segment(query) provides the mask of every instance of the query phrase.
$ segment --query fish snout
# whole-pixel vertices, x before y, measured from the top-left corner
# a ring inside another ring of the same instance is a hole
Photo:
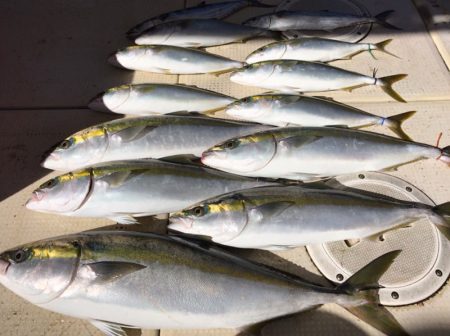
[[[193,225],[193,219],[184,217],[176,216],[171,216],[169,220],[170,224],[169,222],[168,228],[174,230],[182,232],[189,232]]]
[[[2,259],[0,259],[0,276],[6,275],[6,273],[10,265],[11,264],[7,261]]]
[[[104,96],[105,92],[102,92],[98,94],[93,98],[92,98],[88,104],[88,108],[89,108],[92,110],[103,112],[107,112],[109,113],[111,112],[105,104],[104,101]]]
[[[108,63],[116,67],[121,68],[123,69],[124,67],[119,61],[117,55],[117,53],[113,53],[115,54],[111,54],[108,58]]]
[[[39,202],[44,198],[44,194],[38,191],[34,191],[31,196],[25,204],[25,207],[30,210],[39,210]]]

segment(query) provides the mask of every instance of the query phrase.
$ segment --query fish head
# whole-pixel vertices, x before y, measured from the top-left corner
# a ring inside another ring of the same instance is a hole
[[[211,237],[214,242],[225,242],[233,239],[240,234],[247,222],[247,216],[243,199],[231,196],[201,203],[179,212],[171,214],[169,218],[170,223],[168,227],[173,230],[189,234],[205,236]]]
[[[276,153],[276,141],[270,131],[265,131],[246,136],[231,139],[213,147],[203,153],[201,160],[203,164],[222,170],[239,174],[248,174],[260,170],[270,163]]]
[[[268,80],[272,74],[274,70],[274,66],[267,62],[259,62],[257,63],[249,64],[233,72],[230,76],[230,80],[233,82],[244,85],[258,86]]]
[[[44,158],[41,165],[46,168],[56,170],[69,170],[84,167],[90,164],[99,162],[108,147],[108,137],[105,128],[101,126],[95,126],[81,131],[67,138],[44,154]]]
[[[243,22],[242,24],[248,26],[259,28],[270,29],[271,21],[271,16],[269,15],[260,15],[262,16],[257,16],[249,19]]]
[[[247,57],[245,62],[249,64],[251,64],[263,61],[280,59],[283,55],[286,48],[286,46],[282,44],[278,43],[274,43],[262,47],[258,49],[253,52]]]
[[[236,118],[254,121],[261,121],[261,118],[270,113],[272,106],[273,101],[270,95],[256,95],[241,99],[230,104],[225,108],[225,112],[229,115]]]
[[[171,35],[180,30],[180,25],[175,24],[171,23],[169,24],[163,24],[155,26],[145,31],[139,36],[135,39],[135,43],[140,45],[163,44],[169,39]]]
[[[113,65],[120,68],[132,68],[133,64],[138,60],[143,57],[147,55],[152,55],[152,48],[149,46],[129,46],[131,47],[124,48],[119,50],[108,58],[108,62]]]
[[[8,250],[0,254],[0,283],[21,297],[33,303],[38,304],[47,303],[61,295],[70,284],[77,270],[80,256],[80,244],[74,240],[47,240],[28,244]]]
[[[87,169],[61,175],[49,180],[43,184],[33,192],[31,198],[26,202],[26,207],[31,210],[48,213],[69,213],[78,209],[82,206],[89,195],[91,184],[91,169]]]
[[[131,92],[131,85],[124,85],[117,87],[111,88],[101,93],[96,96],[88,103],[88,107],[93,110],[103,112],[118,112],[118,109],[129,99]]]

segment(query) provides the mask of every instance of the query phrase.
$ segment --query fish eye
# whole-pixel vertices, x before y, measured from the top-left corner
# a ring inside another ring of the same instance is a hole
[[[59,148],[64,149],[68,149],[72,144],[72,143],[71,139],[67,139],[63,141],[62,141],[60,145],[59,144]]]
[[[234,140],[229,140],[231,141],[227,141],[224,145],[225,148],[228,149],[233,149],[237,147],[238,143],[238,142]]]
[[[12,257],[12,259],[15,263],[19,263],[24,261],[26,259],[27,255],[26,251],[22,250],[18,250],[16,251],[15,251]]]
[[[203,216],[205,212],[203,207],[198,206],[200,207],[195,207],[193,210],[193,214],[198,217]]]
[[[51,179],[44,183],[40,186],[40,189],[51,188],[56,185],[56,179]]]

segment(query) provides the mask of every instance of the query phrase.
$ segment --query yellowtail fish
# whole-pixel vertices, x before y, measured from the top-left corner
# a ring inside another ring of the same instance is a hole
[[[395,169],[399,166],[416,161],[426,159],[435,159],[450,165],[450,146],[440,148],[426,144],[408,141],[376,133],[346,128],[330,127],[289,127],[285,128],[277,128],[242,137],[230,139],[211,148],[202,154],[202,162],[207,165],[224,171],[247,176],[294,179],[306,181],[312,181],[344,174],[357,173],[367,171],[383,171]]]
[[[408,75],[400,74],[378,78],[373,73],[373,76],[369,76],[321,63],[301,61],[281,60],[276,61],[265,61],[247,65],[236,71],[230,76],[230,80],[239,84],[253,86],[280,91],[286,93],[315,92],[339,90],[346,90],[351,91],[357,88],[369,85],[379,86],[383,91],[396,100],[402,102],[406,102],[398,93],[393,90],[392,84],[406,77]]]
[[[236,1],[227,1],[207,4],[203,1],[199,5],[166,13],[160,15],[146,20],[131,28],[127,33],[128,38],[133,39],[154,26],[159,24],[181,20],[190,19],[222,19],[231,15],[247,7],[251,7],[270,8],[275,6],[264,4],[256,0],[240,0]]]
[[[246,63],[251,64],[264,61],[273,60],[295,60],[317,62],[328,62],[341,59],[351,59],[351,57],[362,52],[368,51],[373,57],[373,51],[380,51],[396,57],[398,57],[385,50],[385,46],[390,43],[392,39],[385,40],[378,43],[353,43],[328,39],[313,37],[300,38],[272,43],[262,47],[251,53],[246,59]]]
[[[375,125],[380,125],[388,128],[401,138],[407,140],[411,140],[401,127],[403,122],[415,114],[415,110],[388,117],[381,117],[339,102],[333,100],[320,97],[313,97],[298,95],[276,94],[265,94],[252,96],[241,99],[229,104],[225,109],[226,112],[230,117],[284,127],[291,126],[346,126],[352,128],[360,128]]]
[[[380,235],[393,229],[408,225],[423,218],[428,218],[448,236],[450,225],[450,202],[434,207],[424,204],[384,198],[375,194],[369,195],[351,191],[293,186],[270,186],[243,190],[216,197],[202,202],[182,211],[171,215],[169,228],[184,233],[210,237],[214,242],[233,247],[278,250],[301,246],[345,240],[366,239],[378,239]]]
[[[142,46],[131,46],[120,50],[110,57],[108,61],[115,66],[132,70],[136,70],[166,74],[204,74],[206,73],[219,74],[231,71],[242,67],[244,63],[200,50],[164,45],[144,45]]]
[[[237,257],[213,245],[205,243],[200,244],[194,240],[147,233],[110,231],[97,231],[52,238],[28,244],[0,253],[0,283],[29,302],[48,310],[89,321],[107,335],[126,335],[124,328],[164,329],[221,328],[231,328],[248,334],[260,331],[265,323],[276,318],[313,309],[320,305],[332,303],[340,305],[374,327],[389,335],[408,335],[392,315],[378,303],[379,280],[401,251],[392,251],[380,256],[364,267],[342,284],[335,287],[326,287],[306,281],[301,278]]]

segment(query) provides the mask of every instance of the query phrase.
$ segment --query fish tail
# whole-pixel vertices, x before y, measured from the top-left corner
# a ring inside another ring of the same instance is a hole
[[[402,128],[402,123],[406,120],[413,116],[416,112],[417,111],[409,111],[386,118],[382,118],[381,125],[385,125],[387,127],[402,139],[410,141],[412,141],[412,139],[406,134]]]
[[[376,22],[377,23],[386,28],[396,30],[402,30],[402,29],[391,24],[386,21],[390,15],[394,13],[396,11],[392,10],[387,10],[375,16]]]
[[[391,313],[385,308],[379,304],[378,290],[382,287],[379,283],[379,279],[387,270],[401,251],[397,250],[387,253],[377,258],[362,268],[341,285],[338,288],[362,301],[358,304],[349,306],[344,305],[344,308],[359,318],[387,335],[408,335],[407,333]]]
[[[265,4],[257,0],[248,0],[249,6],[253,7],[266,8],[273,8],[279,6],[277,5],[273,5]]]
[[[393,90],[392,86],[395,82],[399,81],[407,76],[406,74],[397,74],[399,75],[395,75],[378,78],[376,80],[376,85],[379,85],[385,93],[386,93],[397,101],[406,103],[406,102],[397,92]]]
[[[388,39],[374,44],[376,50],[380,51],[397,58],[401,58],[396,55],[386,50],[385,48],[391,41],[392,43],[392,39]]]
[[[436,206],[432,209],[433,211],[433,216],[431,216],[431,218],[432,222],[436,224],[437,228],[448,238],[446,239],[450,239],[450,202],[447,202]]]

